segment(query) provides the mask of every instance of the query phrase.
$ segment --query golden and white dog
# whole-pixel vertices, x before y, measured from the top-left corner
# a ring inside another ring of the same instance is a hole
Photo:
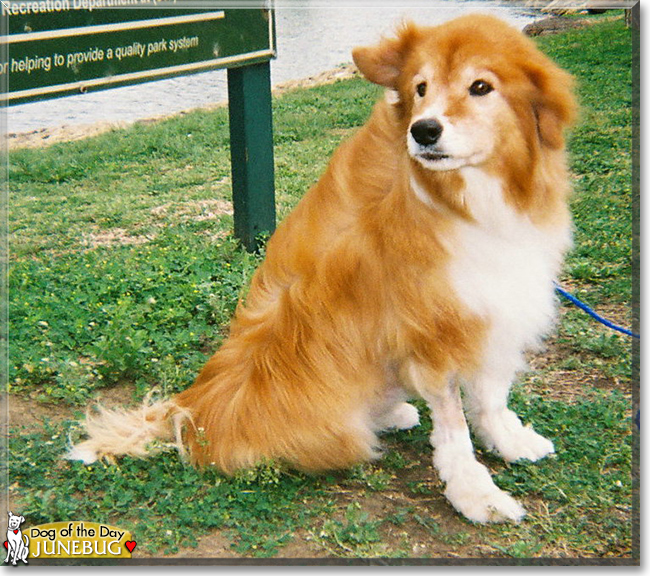
[[[198,466],[215,465],[227,474],[272,459],[309,472],[346,467],[378,456],[378,430],[416,426],[419,414],[406,398],[422,397],[431,408],[433,461],[452,505],[473,522],[521,520],[524,507],[494,484],[486,467],[475,459],[467,421],[484,444],[507,460],[537,460],[555,451],[552,443],[524,424],[506,405],[512,380],[524,364],[524,350],[535,347],[552,326],[556,308],[553,284],[571,238],[563,132],[575,115],[571,79],[519,32],[494,17],[473,14],[430,29],[406,23],[395,37],[354,51],[355,64],[367,79],[388,89],[365,125],[336,151],[325,173],[269,240],[266,258],[254,277],[245,304],[240,304],[228,339],[204,367],[193,386],[169,400],[146,403],[134,412],[101,410],[87,420],[89,439],[72,449],[68,457],[88,462],[112,454],[146,455],[154,437],[173,442]]]

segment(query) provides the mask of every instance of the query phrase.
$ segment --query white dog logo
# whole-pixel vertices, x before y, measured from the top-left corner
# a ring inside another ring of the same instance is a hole
[[[17,561],[21,560],[23,563],[28,564],[27,557],[29,553],[29,539],[26,534],[23,541],[23,535],[20,526],[25,520],[23,516],[16,516],[9,510],[8,517],[7,541],[4,543],[7,550],[7,555],[4,562],[7,563],[11,560],[12,565],[17,565]]]

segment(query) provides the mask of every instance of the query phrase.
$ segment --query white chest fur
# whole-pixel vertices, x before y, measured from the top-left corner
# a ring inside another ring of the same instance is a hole
[[[553,282],[560,270],[563,254],[570,241],[570,230],[566,227],[543,229],[533,224],[528,217],[519,213],[503,200],[501,181],[476,168],[471,167],[461,170],[466,182],[465,195],[466,203],[475,219],[473,223],[459,222],[450,243],[451,257],[450,272],[452,283],[462,302],[472,311],[490,322],[492,345],[522,348],[534,347],[552,326],[556,309]]]

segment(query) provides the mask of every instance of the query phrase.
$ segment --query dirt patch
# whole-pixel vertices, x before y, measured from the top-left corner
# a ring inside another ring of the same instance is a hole
[[[159,222],[174,217],[182,222],[193,221],[197,222],[217,220],[222,215],[233,215],[233,205],[231,201],[215,199],[169,204],[154,207],[150,211],[151,215]],[[88,249],[133,245],[141,245],[153,241],[156,237],[156,232],[145,235],[135,235],[120,227],[104,230],[100,230],[84,233],[81,244]],[[208,231],[202,232],[212,238],[223,238],[228,234],[224,231],[214,232]],[[166,223],[156,222],[153,227],[162,228]]]
[[[150,210],[151,214],[159,219],[164,219],[170,216],[179,217],[182,219],[198,221],[211,220],[217,219],[220,215],[233,215],[233,205],[231,201],[215,199],[213,200],[204,200],[181,203],[170,203],[155,207]],[[216,184],[221,184],[225,181],[221,181]]]
[[[552,400],[559,401],[570,404],[585,398],[591,392],[595,389],[606,390],[616,390],[631,398],[632,390],[632,383],[627,379],[622,379],[615,377],[606,377],[598,368],[564,369],[552,368],[553,364],[546,355],[532,359],[529,363],[532,371],[527,374],[524,386],[526,390]],[[567,353],[563,352],[564,346],[552,346],[553,350],[549,355],[556,355],[560,358],[567,358]]]
[[[632,309],[630,306],[618,304],[605,304],[599,306],[597,311],[601,316],[619,326],[626,329],[631,330],[632,328]]]
[[[215,531],[211,533],[197,538],[198,542],[196,547],[187,547],[179,549],[177,553],[163,556],[165,559],[184,558],[206,559],[217,558],[240,558],[230,547],[230,540],[220,531]],[[134,554],[134,558],[146,558],[161,557],[140,550],[137,554]]]
[[[7,414],[8,426],[19,426],[30,429],[40,427],[47,423],[56,423],[73,418],[75,414],[84,408],[71,406],[63,403],[49,402],[41,402],[33,398],[15,394],[3,394],[0,398],[0,409],[3,414]],[[108,388],[98,390],[96,394],[96,401],[100,403],[107,408],[122,407],[133,402],[135,387],[129,383],[121,383]]]
[[[114,122],[99,122],[90,124],[72,125],[64,125],[56,127],[46,128],[24,133],[11,133],[4,135],[9,149],[42,147],[61,142],[65,142],[78,140],[94,136],[110,131],[118,130],[126,127],[130,124],[121,120]]]
[[[216,530],[208,534],[197,538],[198,542],[196,547],[183,547],[175,554],[163,556],[165,559],[182,558],[203,559],[226,558],[240,559],[245,558],[233,551],[230,539],[220,530]],[[312,536],[308,532],[301,530],[294,534],[291,542],[281,548],[277,557],[285,559],[314,558],[325,558],[331,556],[312,540]],[[142,557],[153,557],[143,552]]]
[[[584,397],[592,389],[615,390],[629,397],[632,393],[632,383],[629,378],[622,378],[607,375],[598,365],[590,361],[589,355],[576,349],[570,342],[565,342],[556,334],[546,340],[543,352],[531,354],[527,357],[530,370],[525,374],[524,388],[532,393],[539,394],[550,399],[571,403]],[[627,328],[631,326],[631,310],[627,305],[609,303],[598,307],[598,313],[618,325]],[[582,362],[574,369],[561,367],[571,356]],[[614,334],[610,329],[602,326],[603,333]],[[573,291],[573,287],[565,283],[568,290]]]
[[[104,231],[84,234],[82,242],[85,246],[90,248],[105,247],[110,247],[122,245],[140,245],[148,242],[152,240],[153,236],[135,236],[130,234],[125,230],[121,228],[115,228]]]
[[[7,415],[7,425],[13,427],[20,427],[31,428],[40,427],[46,423],[56,423],[71,417],[73,409],[67,405],[53,404],[45,404],[29,398],[25,398],[16,394],[2,394],[0,397],[0,412]]]

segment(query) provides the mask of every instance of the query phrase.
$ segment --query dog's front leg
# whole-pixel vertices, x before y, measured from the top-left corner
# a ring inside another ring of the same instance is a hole
[[[9,542],[8,545],[8,552],[7,561],[12,563],[11,564],[13,565],[17,565],[17,544],[15,543]]]
[[[495,485],[486,467],[477,461],[474,454],[468,427],[463,412],[459,389],[454,382],[440,387],[418,385],[419,392],[427,402],[431,410],[433,429],[430,439],[434,450],[433,462],[442,481],[446,483],[445,495],[455,509],[472,521],[481,523],[507,521],[520,521],[526,513],[523,507],[514,499]]]
[[[554,452],[554,444],[536,432],[529,426],[525,426],[514,412],[507,407],[508,398],[511,384],[520,365],[519,354],[511,351],[511,361],[508,363],[508,351],[502,350],[498,359],[496,355],[472,381],[463,382],[464,399],[468,418],[473,429],[486,447],[499,453],[508,462],[524,459],[536,461]]]

